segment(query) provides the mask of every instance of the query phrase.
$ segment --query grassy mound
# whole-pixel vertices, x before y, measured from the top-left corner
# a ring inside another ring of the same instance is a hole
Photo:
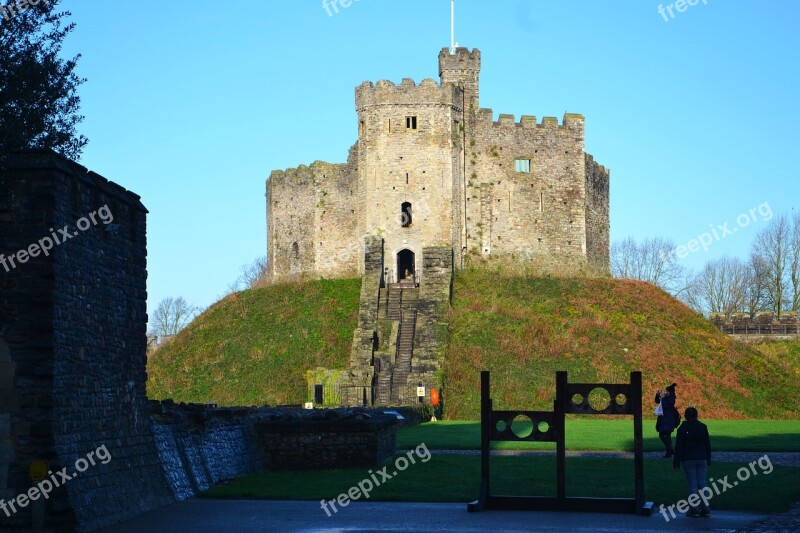
[[[446,413],[449,419],[475,419],[479,417],[479,370],[492,370],[492,394],[495,409],[552,409],[556,370],[568,370],[571,382],[628,382],[630,370],[642,370],[646,414],[651,411],[653,392],[677,381],[678,407],[697,406],[703,418],[796,418],[800,397],[797,348],[762,353],[750,346],[733,341],[679,301],[650,284],[635,281],[605,279],[503,278],[476,271],[463,271],[455,279],[450,329],[450,340],[444,365]]]
[[[300,403],[307,397],[305,371],[320,366],[343,368],[347,363],[357,322],[360,280],[322,280],[296,284],[278,285],[245,291],[231,295],[209,308],[178,335],[172,343],[151,354],[148,361],[148,397],[160,399],[167,398],[187,402],[217,402],[221,405],[250,405]]]
[[[496,408],[552,410],[556,370],[568,370],[572,382],[627,382],[631,369],[643,371],[645,415],[651,415],[653,391],[677,381],[678,407],[697,406],[703,418],[734,419],[751,418],[766,419],[799,418],[800,390],[800,342],[771,343],[755,346],[734,342],[680,302],[649,284],[625,280],[593,279],[508,278],[469,269],[458,274],[454,284],[449,343],[445,352],[443,400],[447,419],[477,419],[479,411],[479,371],[492,370],[492,394]],[[322,280],[245,291],[225,298],[201,315],[169,345],[150,355],[148,393],[151,398],[172,398],[178,401],[217,402],[221,405],[296,404],[307,400],[305,371],[319,366],[346,368],[357,321],[360,280]]]

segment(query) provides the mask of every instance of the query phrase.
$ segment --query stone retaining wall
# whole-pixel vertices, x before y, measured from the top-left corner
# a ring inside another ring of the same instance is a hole
[[[303,420],[269,420],[256,423],[256,433],[268,470],[274,471],[365,467],[372,468],[385,464],[396,454],[396,418],[390,415],[366,416],[360,414],[346,420],[332,411],[320,416]]]

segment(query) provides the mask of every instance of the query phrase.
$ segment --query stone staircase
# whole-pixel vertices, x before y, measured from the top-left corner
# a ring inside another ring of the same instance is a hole
[[[388,359],[384,357],[380,357],[376,362],[376,395],[375,400],[378,405],[388,405],[392,399],[393,377],[393,369],[391,364]]]
[[[413,349],[416,327],[417,309],[411,309],[401,313],[401,318],[397,341],[396,355],[393,376],[392,401],[396,404],[400,402],[400,388],[407,384],[408,377],[411,372]]]
[[[342,402],[348,405],[392,405],[417,404],[416,387],[421,386],[427,389],[439,386],[442,342],[447,333],[448,309],[453,268],[453,253],[449,247],[423,247],[422,277],[389,284],[383,262],[383,241],[365,242],[364,268],[359,309],[358,325],[354,335],[349,366],[337,381],[342,391]],[[428,402],[428,395],[422,398]]]
[[[386,300],[386,317],[391,320],[400,320],[401,316],[401,312],[403,289],[397,284],[390,284],[388,287],[388,296]]]

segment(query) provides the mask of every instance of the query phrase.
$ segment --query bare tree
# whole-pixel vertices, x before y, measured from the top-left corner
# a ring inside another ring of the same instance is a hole
[[[787,301],[787,280],[791,266],[790,262],[791,252],[791,224],[785,215],[781,215],[772,219],[767,226],[760,230],[756,235],[753,247],[754,253],[761,257],[764,264],[765,286],[765,293],[776,317],[780,317],[781,313],[787,305],[791,305],[791,301]]]
[[[688,270],[674,260],[674,254],[675,244],[663,238],[647,238],[639,244],[633,238],[629,237],[622,241],[613,243],[611,250],[611,267],[612,275],[619,278],[635,279],[651,282],[677,297],[686,291],[689,286]]]
[[[267,286],[270,281],[267,259],[263,256],[255,259],[251,264],[243,265],[240,270],[241,274],[237,279],[228,286],[228,293],[232,293],[247,289],[252,289]]]
[[[745,305],[744,310],[748,312],[751,317],[755,317],[756,313],[766,310],[768,298],[766,295],[767,279],[767,266],[765,261],[760,255],[753,253],[750,258],[748,266],[748,281],[745,294]]]
[[[790,256],[790,265],[791,297],[791,310],[797,313],[800,308],[800,212],[795,211],[792,216],[791,221]]]
[[[703,270],[696,275],[687,292],[687,300],[693,308],[701,312],[712,313],[722,313],[729,317],[732,313],[743,309],[747,304],[748,288],[751,283],[751,276],[750,265],[738,258],[730,257],[725,257],[707,262]]]
[[[179,297],[175,299],[168,297],[160,302],[153,314],[151,325],[151,334],[161,336],[169,336],[177,334],[180,331],[192,320],[199,310],[198,308],[187,303],[183,297]]]
[[[240,279],[244,287],[252,289],[265,285],[268,277],[268,266],[266,257],[262,256],[254,260],[251,264],[243,266],[241,270],[242,272]]]

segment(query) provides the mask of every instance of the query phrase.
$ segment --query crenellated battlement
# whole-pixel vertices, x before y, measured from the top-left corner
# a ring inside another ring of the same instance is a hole
[[[483,108],[478,111],[478,123],[484,127],[507,128],[517,127],[527,129],[540,128],[553,129],[562,128],[574,130],[583,130],[585,119],[582,114],[565,113],[561,125],[556,117],[543,117],[541,123],[537,122],[536,116],[526,115],[522,115],[517,122],[514,114],[500,114],[497,121],[493,120],[494,114],[492,109]]]
[[[356,88],[356,110],[360,111],[370,107],[384,105],[438,105],[459,106],[461,102],[459,88],[448,85],[444,86],[437,84],[435,80],[428,77],[417,85],[413,79],[404,78],[399,85],[387,80],[381,80],[376,83],[366,81]]]
[[[593,166],[604,176],[606,180],[608,180],[609,174],[609,170],[603,165],[597,163],[592,155],[587,153],[585,155],[586,159],[587,167]]]
[[[439,58],[439,71],[441,77],[449,70],[454,71],[474,70],[479,72],[481,65],[481,53],[476,47],[471,51],[463,46],[456,49],[455,54],[451,54],[449,48],[444,48],[440,51]],[[446,82],[451,80],[442,80]]]

